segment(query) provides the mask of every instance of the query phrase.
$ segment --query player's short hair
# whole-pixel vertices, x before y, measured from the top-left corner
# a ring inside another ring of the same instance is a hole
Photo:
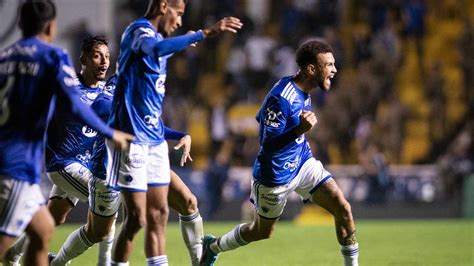
[[[95,46],[102,45],[108,46],[108,41],[104,36],[98,35],[94,35],[96,36],[89,36],[84,39],[81,45],[81,56],[85,54],[88,54],[92,52]]]
[[[180,2],[184,2],[182,3],[187,4],[187,0],[168,0],[168,3],[172,6],[179,4]]]
[[[316,59],[318,54],[323,53],[333,53],[332,49],[329,44],[325,42],[317,40],[314,40],[306,42],[299,47],[296,53],[296,62],[298,66],[302,69],[306,67],[307,65],[311,64],[315,64],[317,59]]]
[[[187,4],[188,1],[186,0],[167,0],[167,1],[170,6],[174,6],[180,3],[180,2],[184,2],[182,3]],[[154,4],[158,4],[162,1],[164,0],[150,0],[149,4],[150,6]]]
[[[19,26],[24,36],[33,36],[38,34],[45,30],[46,24],[55,19],[56,15],[56,8],[54,3],[50,0],[27,0],[20,6],[19,11]]]

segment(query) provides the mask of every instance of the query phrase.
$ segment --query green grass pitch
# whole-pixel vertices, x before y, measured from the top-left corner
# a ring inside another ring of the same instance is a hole
[[[360,246],[360,265],[374,266],[385,265],[474,265],[474,220],[359,220],[357,224],[357,233]],[[301,226],[288,222],[280,222],[275,232],[271,239],[251,244],[243,248],[229,252],[220,255],[217,265],[234,265],[238,266],[251,265],[343,265],[333,226]],[[189,265],[188,255],[182,240],[178,224],[170,223],[168,227],[167,249],[170,265]],[[78,225],[65,225],[58,228],[49,249],[56,253],[67,236]],[[140,233],[129,265],[146,265],[143,247],[143,234]],[[73,261],[72,265],[85,266],[96,265],[97,248],[93,247],[88,251]],[[205,223],[205,232],[220,235],[232,229],[235,223],[210,223]]]

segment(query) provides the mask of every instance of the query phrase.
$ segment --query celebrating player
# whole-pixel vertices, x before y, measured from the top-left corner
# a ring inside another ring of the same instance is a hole
[[[23,37],[13,45],[0,52],[0,191],[2,191],[0,198],[0,260],[4,260],[5,253],[18,235],[25,230],[30,240],[25,253],[25,265],[47,265],[48,244],[54,229],[54,222],[46,207],[38,184],[43,163],[45,131],[54,109],[53,99],[57,96],[62,98],[73,113],[78,116],[93,129],[113,140],[114,144],[121,149],[127,147],[133,136],[107,127],[88,107],[81,102],[77,94],[77,85],[75,72],[71,66],[68,54],[60,48],[49,44],[56,36],[56,7],[50,0],[28,1],[21,4],[19,22]]]
[[[325,91],[330,90],[331,80],[337,72],[331,47],[325,43],[317,41],[309,41],[299,48],[296,55],[296,61],[300,70],[293,76],[285,77],[278,81],[267,95],[256,117],[260,125],[260,150],[254,165],[253,177],[251,191],[251,200],[255,207],[254,222],[237,225],[233,230],[218,238],[207,234],[203,241],[203,254],[201,260],[201,265],[214,265],[217,255],[221,252],[232,250],[246,245],[251,242],[266,239],[270,237],[285,206],[289,195],[294,191],[298,193],[303,200],[315,202],[327,210],[334,216],[337,236],[346,265],[358,265],[358,245],[355,235],[355,228],[350,205],[329,172],[325,170],[322,164],[312,156],[309,144],[306,140],[304,134],[317,124],[316,115],[311,110],[310,91],[317,87]]]
[[[122,36],[118,61],[118,82],[112,106],[112,113],[108,123],[127,132],[136,134],[137,138],[128,151],[118,152],[112,143],[106,141],[109,157],[107,175],[112,184],[121,190],[127,214],[114,248],[113,261],[118,265],[126,265],[133,247],[134,236],[145,224],[145,253],[148,265],[167,265],[168,261],[165,249],[165,228],[168,217],[167,197],[170,180],[170,170],[167,143],[164,139],[164,129],[161,117],[163,99],[165,91],[166,69],[166,60],[173,54],[209,36],[213,36],[225,31],[236,32],[242,25],[237,18],[228,17],[221,20],[211,27],[181,36],[163,39],[181,26],[181,18],[184,13],[186,0],[150,0],[146,15],[129,25]]]

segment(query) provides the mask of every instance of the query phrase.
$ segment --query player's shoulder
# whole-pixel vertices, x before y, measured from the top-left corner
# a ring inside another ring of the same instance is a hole
[[[155,31],[156,32],[149,20],[143,17],[141,18],[140,18],[131,23],[127,28],[127,32],[131,33],[136,32],[143,33],[147,34],[151,36],[155,35]]]
[[[281,102],[286,102],[291,105],[294,101],[296,98],[298,94],[297,89],[292,81],[292,77],[288,76],[281,79],[276,83],[272,89],[269,94],[269,96]]]

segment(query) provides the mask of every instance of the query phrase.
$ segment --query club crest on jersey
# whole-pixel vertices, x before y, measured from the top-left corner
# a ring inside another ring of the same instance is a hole
[[[280,125],[280,123],[276,122],[275,121],[279,115],[283,114],[282,113],[281,111],[277,112],[272,111],[271,109],[267,108],[267,113],[266,117],[264,121],[265,125],[273,127],[279,127]]]
[[[80,161],[85,164],[87,164],[90,160],[92,156],[89,150],[86,150],[84,154],[80,154],[76,155],[76,159]]]
[[[297,158],[293,161],[289,161],[284,164],[283,168],[286,170],[288,170],[289,168],[290,172],[291,172],[295,171],[298,167],[299,163],[299,159]]]
[[[156,112],[152,115],[147,115],[144,117],[144,121],[147,125],[149,127],[154,129],[158,128],[159,124],[159,117],[160,117],[158,113]]]
[[[86,125],[85,124],[82,128],[82,134],[87,137],[90,138],[95,137],[97,134],[97,132],[91,128],[90,128]]]

